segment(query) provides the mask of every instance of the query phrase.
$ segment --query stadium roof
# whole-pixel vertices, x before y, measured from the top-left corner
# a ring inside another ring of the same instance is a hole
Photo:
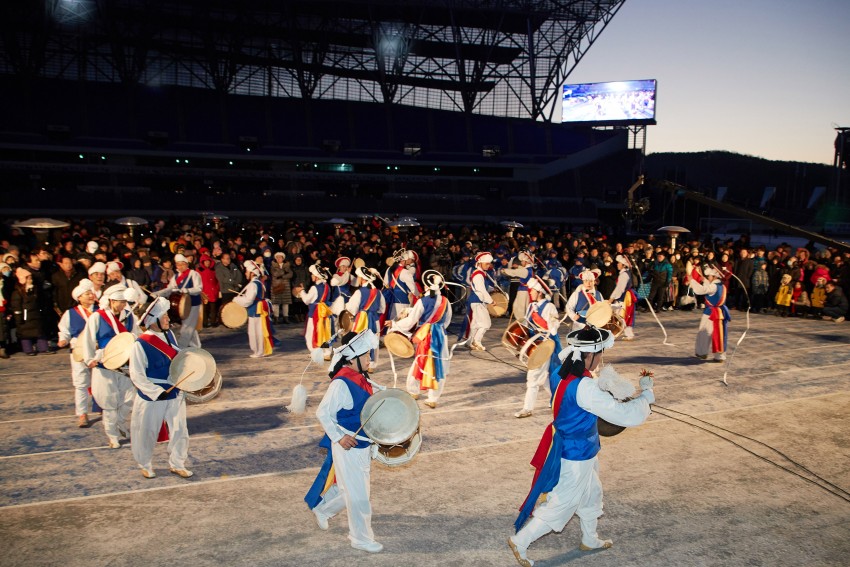
[[[173,84],[251,95],[372,101],[486,114],[552,120],[559,87],[626,0],[533,1],[507,0],[311,0],[307,1],[233,0],[156,1],[152,0],[37,0],[33,2],[3,2],[0,13],[3,19],[0,73],[20,76],[157,85]]]

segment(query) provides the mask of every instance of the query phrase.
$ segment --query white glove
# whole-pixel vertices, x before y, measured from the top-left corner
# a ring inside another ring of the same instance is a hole
[[[652,377],[647,375],[640,378],[639,383],[641,390],[652,390],[654,387],[654,382]]]

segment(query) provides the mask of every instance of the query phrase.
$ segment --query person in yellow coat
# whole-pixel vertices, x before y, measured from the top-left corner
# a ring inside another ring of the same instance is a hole
[[[793,291],[793,287],[791,283],[792,277],[790,274],[783,274],[781,278],[780,286],[775,296],[775,302],[778,311],[778,315],[782,317],[786,317],[790,311],[790,308]]]

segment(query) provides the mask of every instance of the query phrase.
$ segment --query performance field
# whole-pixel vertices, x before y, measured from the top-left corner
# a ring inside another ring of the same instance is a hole
[[[483,340],[486,352],[456,349],[443,395],[434,410],[420,400],[422,448],[410,462],[392,469],[373,460],[371,482],[372,526],[385,551],[375,554],[351,549],[345,513],[331,519],[329,531],[321,531],[303,500],[325,456],[315,411],[328,384],[326,364],[309,366],[302,381],[309,393],[307,413],[291,414],[285,408],[309,360],[300,324],[276,328],[282,344],[270,358],[251,359],[245,331],[218,329],[200,334],[204,346],[215,357],[225,383],[218,398],[188,408],[190,480],[169,473],[165,443],[155,448],[155,479],[143,479],[126,440],[120,449],[110,449],[99,418],[87,429],[77,428],[67,349],[56,356],[16,357],[0,363],[0,485],[0,565],[219,566],[516,566],[506,541],[533,478],[530,460],[551,417],[545,392],[530,418],[516,419],[525,391],[525,368],[499,343],[508,320],[498,318]],[[642,368],[654,372],[657,403],[647,424],[603,439],[599,456],[605,507],[598,534],[615,542],[611,549],[582,553],[577,519],[533,544],[528,553],[538,566],[847,566],[850,560],[850,324],[753,314],[745,339],[735,347],[747,325],[745,313],[735,311],[729,327],[729,365],[706,362],[693,356],[700,312],[659,313],[668,337],[648,313],[638,315],[635,341],[618,343],[603,358],[636,385]],[[394,381],[387,351],[382,348],[375,380],[392,388]],[[403,387],[410,360],[395,359],[399,387]]]

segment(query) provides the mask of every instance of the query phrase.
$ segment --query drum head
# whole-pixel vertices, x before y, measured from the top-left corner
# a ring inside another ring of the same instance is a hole
[[[384,341],[385,346],[392,354],[401,358],[411,358],[415,352],[413,345],[406,336],[398,332],[390,332],[385,336]]]
[[[115,370],[127,364],[130,358],[132,347],[136,340],[136,336],[129,332],[122,332],[114,336],[107,344],[103,350],[103,356],[102,363],[104,367],[111,370]]]
[[[351,331],[353,324],[353,317],[349,311],[343,310],[339,317],[339,325],[343,330],[347,332]]]
[[[247,309],[244,307],[231,301],[224,306],[221,311],[221,319],[223,324],[230,329],[236,329],[241,327],[247,323],[248,319]]]
[[[588,309],[585,318],[588,324],[597,328],[601,328],[608,323],[612,316],[613,310],[611,304],[606,301],[598,301]]]
[[[496,290],[491,295],[493,303],[487,305],[487,310],[492,317],[501,317],[507,312],[508,298],[500,291]]]
[[[529,329],[525,327],[518,322],[515,321],[509,325],[505,331],[502,338],[501,344],[517,356],[525,343],[531,336],[532,334]]]
[[[176,386],[182,390],[194,392],[205,388],[214,378],[216,371],[216,364],[214,359],[208,351],[195,347],[190,347],[180,351],[171,362],[169,370],[169,383]]]
[[[82,347],[81,347],[73,349],[71,356],[72,358],[75,362],[83,362],[83,351]]]
[[[191,301],[189,294],[181,294],[181,297],[178,309],[181,319],[185,319],[189,317],[192,308]]]
[[[547,365],[555,349],[555,342],[552,340],[547,338],[537,344],[528,358],[528,370],[535,370]]]
[[[407,441],[419,428],[420,410],[415,400],[406,391],[395,388],[390,388],[376,393],[367,399],[360,414],[363,431],[370,439],[382,445],[396,445]]]
[[[201,389],[196,391],[186,391],[185,396],[186,402],[190,404],[201,404],[213,399],[220,393],[223,381],[221,374],[217,369],[213,379],[208,385]]]
[[[361,258],[355,258],[353,265],[355,269],[357,268],[361,268],[365,267],[366,263],[364,262],[366,261]]]

